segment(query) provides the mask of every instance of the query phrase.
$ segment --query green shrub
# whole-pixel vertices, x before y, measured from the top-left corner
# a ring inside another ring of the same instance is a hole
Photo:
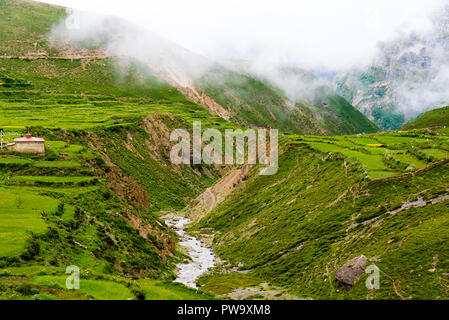
[[[25,246],[25,251],[21,254],[21,258],[24,260],[30,260],[32,259],[39,254],[40,250],[40,245],[38,241],[35,236],[31,234]]]
[[[145,300],[146,296],[145,297],[145,293],[142,288],[135,286],[131,291],[133,295],[138,299],[136,300]]]

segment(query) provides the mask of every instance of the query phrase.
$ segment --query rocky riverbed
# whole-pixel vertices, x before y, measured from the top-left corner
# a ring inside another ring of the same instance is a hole
[[[185,227],[192,221],[189,219],[171,214],[164,217],[163,218],[168,226],[176,232],[180,239],[179,245],[187,248],[188,254],[191,258],[191,260],[185,260],[184,262],[177,265],[178,271],[178,275],[175,282],[179,282],[185,285],[193,288],[197,288],[196,280],[204,274],[209,269],[215,266],[215,261],[216,259],[213,250],[206,246],[202,241],[195,237],[188,235],[185,231]]]

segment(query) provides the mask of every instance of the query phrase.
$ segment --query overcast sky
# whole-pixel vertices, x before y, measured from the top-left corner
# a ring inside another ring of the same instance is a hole
[[[430,14],[448,0],[309,0],[162,0],[158,1],[152,0],[45,0],[44,2],[90,11],[94,11],[119,16],[140,25],[197,53],[216,59],[240,58],[245,59],[259,58],[263,61],[278,63],[290,63],[309,68],[326,68],[332,70],[338,70],[369,61],[375,52],[377,43],[395,36],[400,32],[408,32],[412,30],[427,30],[431,23]]]

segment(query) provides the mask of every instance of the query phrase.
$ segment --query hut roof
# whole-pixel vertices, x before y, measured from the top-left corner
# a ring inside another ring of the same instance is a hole
[[[45,140],[41,138],[32,137],[31,134],[27,134],[25,137],[19,138],[14,139],[14,142],[44,142]]]

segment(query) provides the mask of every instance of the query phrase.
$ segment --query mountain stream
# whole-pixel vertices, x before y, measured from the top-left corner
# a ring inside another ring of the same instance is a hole
[[[196,280],[208,271],[208,269],[215,266],[215,256],[213,250],[205,246],[203,242],[197,238],[191,236],[186,233],[185,228],[190,222],[189,218],[177,216],[170,214],[163,218],[166,224],[176,232],[180,239],[179,245],[180,245],[188,249],[188,254],[191,258],[191,260],[185,260],[184,262],[177,265],[178,270],[178,274],[175,282],[179,282],[192,288],[197,288]]]

